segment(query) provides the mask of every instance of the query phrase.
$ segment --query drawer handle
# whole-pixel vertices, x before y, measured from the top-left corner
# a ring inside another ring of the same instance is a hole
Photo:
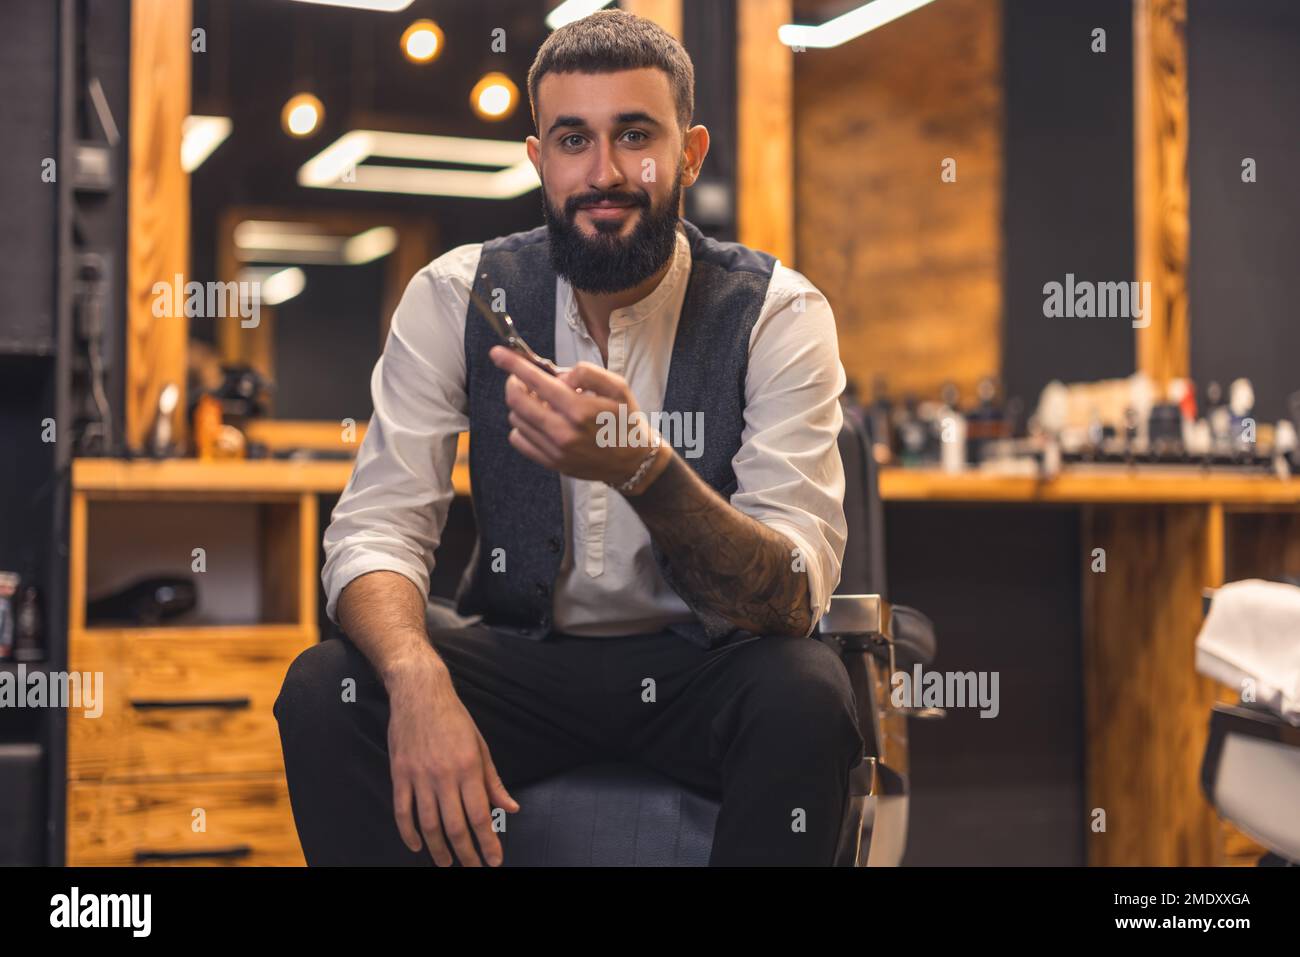
[[[167,700],[163,699],[130,699],[130,705],[137,710],[187,709],[196,708],[212,708],[230,710],[244,710],[251,707],[251,700],[247,697],[237,697],[233,698]]]
[[[201,849],[178,851],[156,850],[136,850],[134,856],[136,863],[175,861],[212,858],[219,859],[239,859],[251,856],[252,848],[248,845],[238,845],[228,848]]]

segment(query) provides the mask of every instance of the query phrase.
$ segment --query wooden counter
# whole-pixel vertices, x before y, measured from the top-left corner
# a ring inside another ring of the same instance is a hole
[[[974,471],[954,474],[930,469],[885,468],[880,475],[881,496],[886,501],[1088,504],[1220,504],[1230,507],[1300,506],[1300,479],[1281,480],[1271,476],[1173,473],[1169,470],[1138,470],[1128,474],[1081,474],[1068,471],[1049,482],[1029,477],[991,475]],[[199,461],[193,459],[131,460],[84,458],[73,461],[73,488],[105,495],[127,495],[157,493],[301,493],[338,494],[346,485],[353,469],[352,461],[291,460]],[[458,495],[469,495],[468,436],[462,433],[452,481]]]

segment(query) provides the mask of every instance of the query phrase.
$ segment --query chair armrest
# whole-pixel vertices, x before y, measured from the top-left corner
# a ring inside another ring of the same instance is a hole
[[[865,594],[861,595],[833,595],[827,609],[819,620],[817,628],[819,636],[844,640],[846,648],[860,650],[890,639],[892,635],[892,606],[880,595]]]

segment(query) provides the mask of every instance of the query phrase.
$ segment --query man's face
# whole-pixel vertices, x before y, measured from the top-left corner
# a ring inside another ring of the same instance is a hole
[[[664,71],[650,68],[598,74],[572,73],[544,75],[537,92],[539,136],[528,139],[528,151],[542,181],[543,211],[549,231],[552,266],[576,288],[591,293],[614,293],[637,285],[661,268],[673,251],[686,158],[669,81]],[[687,177],[692,183],[699,164],[696,160]]]

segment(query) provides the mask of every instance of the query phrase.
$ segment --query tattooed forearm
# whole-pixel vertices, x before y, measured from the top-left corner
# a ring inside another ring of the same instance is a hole
[[[811,607],[807,573],[797,570],[795,547],[789,539],[727,503],[675,453],[666,468],[642,493],[627,498],[668,561],[674,588],[706,625],[718,626],[718,618],[756,634],[803,636],[811,627]]]

